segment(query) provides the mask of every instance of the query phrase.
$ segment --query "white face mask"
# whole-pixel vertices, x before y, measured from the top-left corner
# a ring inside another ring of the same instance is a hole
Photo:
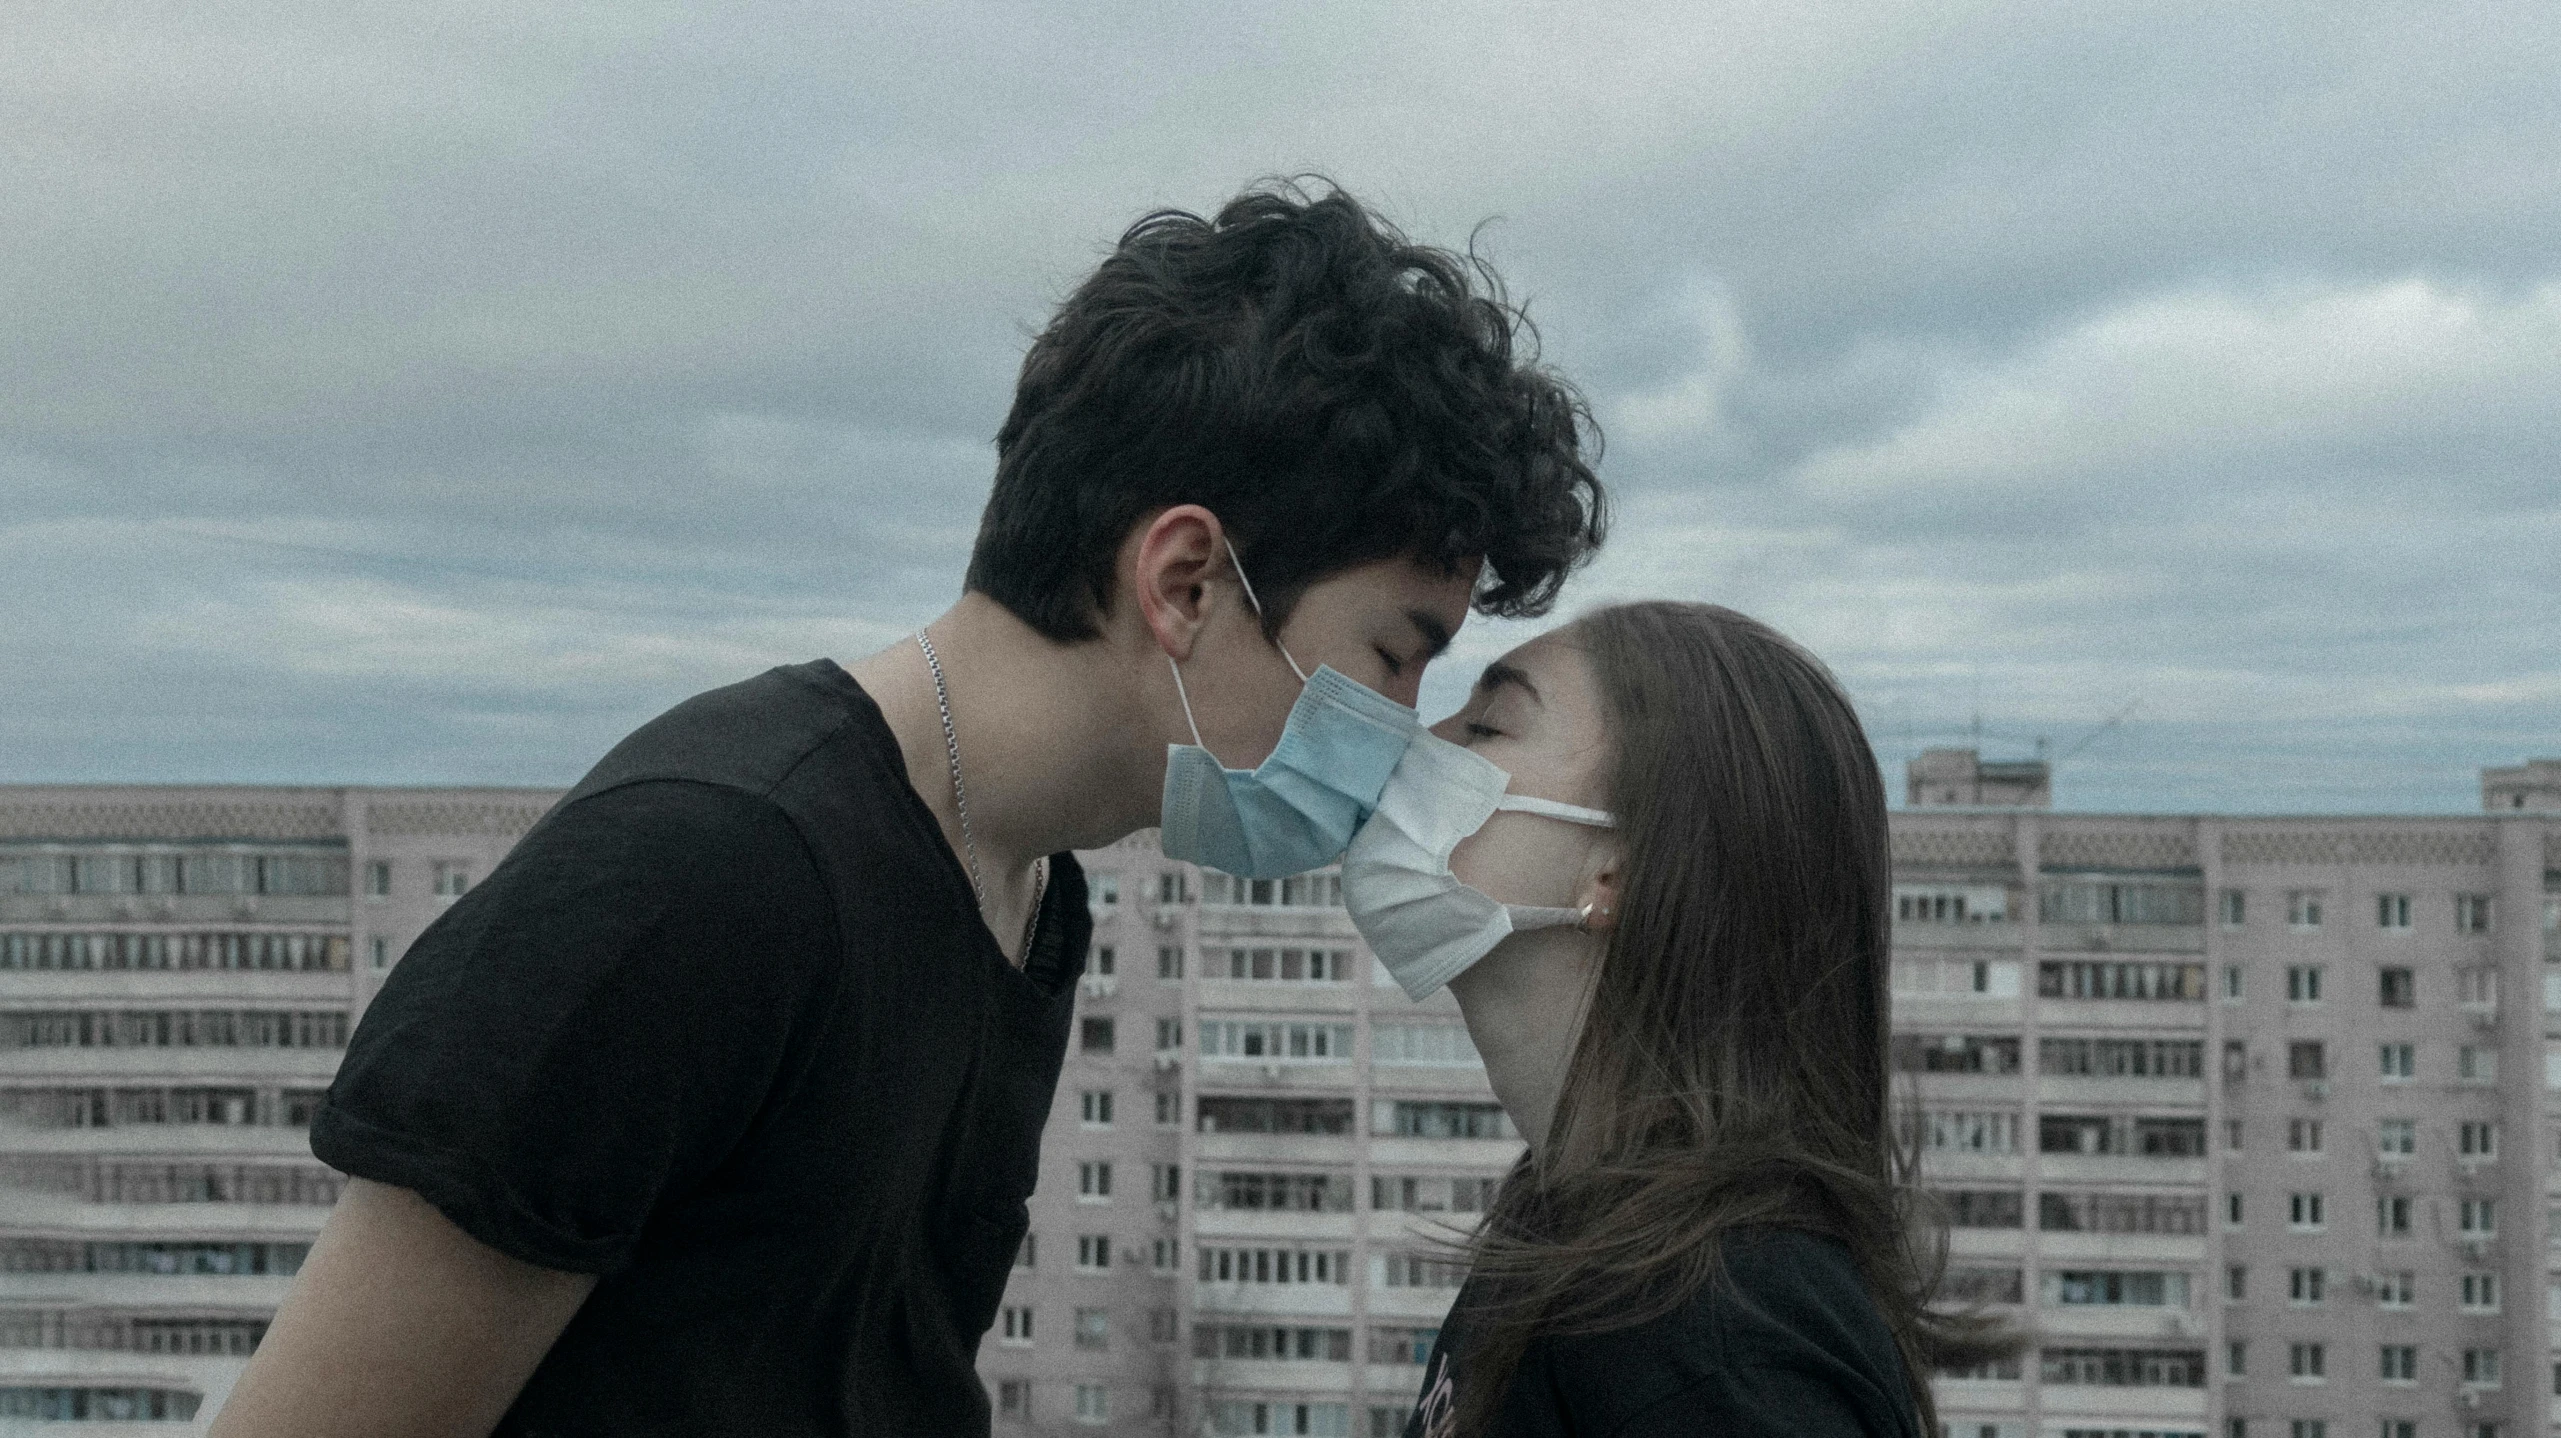
[[[1615,828],[1615,816],[1603,811],[1506,793],[1510,775],[1473,750],[1418,730],[1383,788],[1376,811],[1353,838],[1340,866],[1343,901],[1362,936],[1411,999],[1422,1000],[1472,965],[1513,932],[1580,923],[1585,914],[1578,908],[1504,904],[1459,880],[1449,867],[1453,849],[1500,810],[1527,812],[1594,827]]]

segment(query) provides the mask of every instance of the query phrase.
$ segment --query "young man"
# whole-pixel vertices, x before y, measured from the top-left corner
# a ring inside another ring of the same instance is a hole
[[[412,948],[361,1022],[311,1135],[314,1152],[353,1181],[213,1431],[215,1437],[987,1433],[989,1412],[972,1364],[1020,1242],[1091,923],[1072,851],[1163,822],[1169,854],[1254,871],[1312,867],[1338,856],[1402,748],[1423,670],[1470,612],[1537,613],[1602,534],[1586,410],[1512,345],[1518,321],[1481,267],[1405,241],[1341,194],[1251,191],[1208,220],[1172,212],[1143,219],[1061,309],[1027,355],[962,599],[923,632],[845,669],[820,659],[695,697],[629,736]]]

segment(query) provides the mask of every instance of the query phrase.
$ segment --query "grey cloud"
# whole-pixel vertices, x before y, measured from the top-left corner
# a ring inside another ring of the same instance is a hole
[[[1281,8],[997,4],[830,11],[791,4],[269,5],[132,12],[22,5],[0,47],[0,305],[0,605],[0,669],[40,677],[0,700],[0,776],[563,780],[654,707],[769,662],[860,650],[933,613],[954,591],[1025,329],[1149,205],[1209,206],[1255,174],[1324,167],[1429,239],[1481,238],[1607,421],[1628,522],[1568,605],[1669,592],[1762,612],[1832,656],[1892,753],[1989,702],[2005,737],[2095,722],[2121,693],[2151,698],[2064,786],[2067,803],[2439,807],[2464,802],[2464,766],[2553,745],[2553,434],[2561,99],[2549,84],[2561,22],[2547,7],[1621,7],[1460,12],[1375,2]],[[1454,657],[1475,664],[1537,626],[1477,624]]]

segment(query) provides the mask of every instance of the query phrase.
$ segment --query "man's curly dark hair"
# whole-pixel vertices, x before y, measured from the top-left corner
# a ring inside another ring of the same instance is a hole
[[[1605,495],[1592,467],[1601,441],[1589,408],[1572,386],[1537,362],[1534,330],[1481,257],[1414,243],[1329,182],[1267,181],[1232,199],[1211,219],[1172,209],[1142,217],[1059,309],[1025,356],[1013,406],[997,437],[998,468],[965,581],[1058,642],[1095,638],[1110,607],[1115,556],[1128,531],[1152,510],[1194,502],[1219,515],[1265,603],[1265,628],[1274,632],[1309,584],[1362,562],[1401,556],[1443,568],[1482,555],[1475,609],[1494,616],[1539,615],[1606,533]]]

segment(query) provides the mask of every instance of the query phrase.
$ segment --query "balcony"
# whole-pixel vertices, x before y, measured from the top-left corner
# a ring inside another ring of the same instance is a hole
[[[1306,1283],[1276,1284],[1225,1284],[1201,1282],[1194,1285],[1195,1307],[1202,1314],[1298,1317],[1348,1318],[1353,1311],[1350,1285]]]
[[[255,1003],[291,1003],[305,1007],[346,1007],[354,997],[355,976],[351,971],[174,969],[170,970],[0,970],[0,1002],[13,1006],[73,1006],[226,1007]]]
[[[16,1082],[123,1082],[227,1080],[243,1083],[272,1082],[325,1088],[343,1056],[340,1050],[273,1047],[199,1047],[102,1046],[30,1048],[0,1051],[0,1078]]]

